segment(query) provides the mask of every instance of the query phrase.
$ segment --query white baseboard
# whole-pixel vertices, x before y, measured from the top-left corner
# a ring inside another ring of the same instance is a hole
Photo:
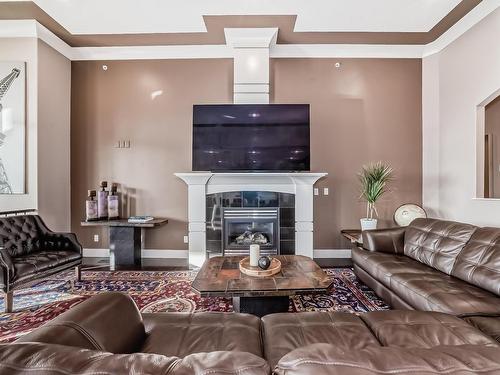
[[[342,259],[351,258],[351,250],[349,249],[315,249],[313,252],[313,257],[316,259]]]
[[[142,258],[173,259],[188,259],[188,250],[152,249],[142,249]],[[315,249],[313,253],[315,259],[338,259],[351,258],[351,250],[347,249]],[[109,257],[109,249],[83,248],[83,256],[90,258],[94,257],[103,258]]]
[[[171,250],[149,249],[142,249],[142,258],[176,259],[188,259],[188,250]],[[105,258],[109,257],[110,253],[109,249],[104,249],[83,248],[83,257],[93,258],[91,257]]]

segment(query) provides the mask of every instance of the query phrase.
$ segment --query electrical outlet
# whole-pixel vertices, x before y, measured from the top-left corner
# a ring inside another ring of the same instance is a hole
[[[189,237],[188,236],[184,236],[183,239],[184,243],[187,243],[185,244],[189,243]]]
[[[318,188],[314,188],[314,195],[317,196],[319,195],[319,189]]]
[[[326,186],[323,190],[323,195],[327,196],[328,194],[329,196],[329,188],[327,187]]]
[[[97,234],[95,234],[93,240],[94,238],[94,242],[99,242],[99,235]]]

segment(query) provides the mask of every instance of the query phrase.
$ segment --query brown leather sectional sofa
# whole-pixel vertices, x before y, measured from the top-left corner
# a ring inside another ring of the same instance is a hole
[[[141,314],[129,296],[118,293],[103,293],[93,297],[11,344],[0,345],[0,374],[141,374],[268,375],[272,370],[278,375],[367,374],[500,374],[500,343],[456,316],[441,313],[412,311],[381,311],[357,315],[335,312],[321,312],[267,315],[261,319],[251,315],[231,313],[197,313],[193,314],[173,313]]]
[[[432,219],[416,219],[407,228],[394,228],[363,232],[363,245],[352,251],[355,272],[360,279],[373,289],[394,308],[441,312],[455,315],[463,318],[498,340],[500,335],[500,228],[482,228],[462,223]]]

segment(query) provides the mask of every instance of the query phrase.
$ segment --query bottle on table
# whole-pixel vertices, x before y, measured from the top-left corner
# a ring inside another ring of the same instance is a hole
[[[107,181],[102,181],[100,185],[100,190],[99,190],[97,195],[98,207],[98,216],[99,220],[107,219],[108,217],[108,209],[107,205],[108,201],[108,191],[106,190],[107,186]]]
[[[107,198],[108,202],[107,201],[108,213],[108,219],[111,220],[118,219],[119,217],[119,197],[117,194],[117,185],[116,183],[112,183],[110,193]]]
[[[98,203],[95,199],[96,195],[96,191],[94,190],[88,190],[88,198],[86,201],[86,221],[93,221],[98,220]]]

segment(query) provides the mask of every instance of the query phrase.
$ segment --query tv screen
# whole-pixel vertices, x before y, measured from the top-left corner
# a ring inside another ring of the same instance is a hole
[[[193,105],[193,153],[192,166],[194,171],[308,171],[310,167],[310,153],[309,104],[289,104],[245,105]]]

